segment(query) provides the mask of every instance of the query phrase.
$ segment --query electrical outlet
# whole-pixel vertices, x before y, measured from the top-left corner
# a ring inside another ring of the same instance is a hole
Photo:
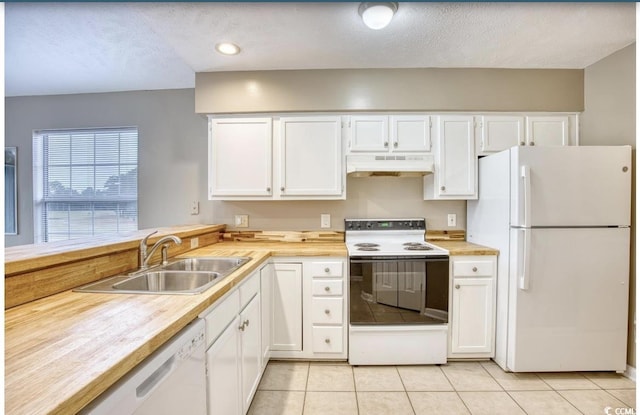
[[[199,213],[199,202],[197,201],[192,201],[191,204],[191,210],[190,208],[191,215],[198,215]]]
[[[455,214],[448,214],[447,217],[447,223],[449,227],[455,227],[456,225],[457,219],[457,215]]]
[[[331,226],[331,215],[329,214],[321,214],[321,218],[320,227],[323,228],[330,228]]]
[[[190,241],[190,248],[193,249],[198,248],[199,244],[199,240],[198,237],[192,237]]]
[[[249,216],[247,215],[235,215],[235,226],[239,228],[247,228],[249,225]]]

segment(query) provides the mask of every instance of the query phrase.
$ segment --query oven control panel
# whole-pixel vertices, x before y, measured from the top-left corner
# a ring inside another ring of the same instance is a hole
[[[390,219],[392,220],[384,219],[345,219],[345,231],[366,230],[376,231],[393,230],[426,230],[425,218],[415,218],[413,219]]]

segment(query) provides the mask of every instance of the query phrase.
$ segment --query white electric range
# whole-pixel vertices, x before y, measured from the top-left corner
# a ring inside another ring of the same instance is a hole
[[[349,255],[349,287],[350,293],[349,316],[349,362],[354,365],[384,365],[446,363],[449,288],[449,260],[447,251],[425,241],[426,225],[424,218],[402,219],[345,219],[345,240]]]

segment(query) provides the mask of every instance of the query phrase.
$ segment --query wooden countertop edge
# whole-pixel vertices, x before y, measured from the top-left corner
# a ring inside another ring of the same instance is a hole
[[[90,258],[110,253],[115,253],[131,249],[137,249],[140,241],[147,235],[155,230],[159,232],[149,239],[149,243],[153,243],[165,235],[174,234],[184,238],[205,233],[223,231],[227,225],[187,225],[183,226],[158,228],[133,232],[129,234],[116,236],[119,240],[114,240],[115,237],[97,238],[89,240],[75,241],[66,241],[62,243],[38,244],[5,248],[5,278],[15,274],[33,271],[51,266]],[[38,253],[46,249],[46,253]]]

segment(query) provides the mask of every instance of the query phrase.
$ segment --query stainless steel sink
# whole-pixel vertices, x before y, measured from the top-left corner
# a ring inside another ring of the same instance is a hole
[[[166,271],[153,271],[113,284],[113,289],[117,290],[156,293],[170,292],[174,293],[181,292],[201,292],[218,282],[222,281],[222,274],[215,272]]]
[[[157,266],[150,269],[129,275],[121,275],[113,277],[74,289],[77,292],[120,293],[153,294],[198,294],[220,282],[228,275],[252,259],[248,257],[194,257],[179,260],[170,264]]]
[[[247,257],[194,257],[181,260],[159,267],[164,270],[191,271],[203,271],[223,273],[229,273],[243,265],[251,259]]]

